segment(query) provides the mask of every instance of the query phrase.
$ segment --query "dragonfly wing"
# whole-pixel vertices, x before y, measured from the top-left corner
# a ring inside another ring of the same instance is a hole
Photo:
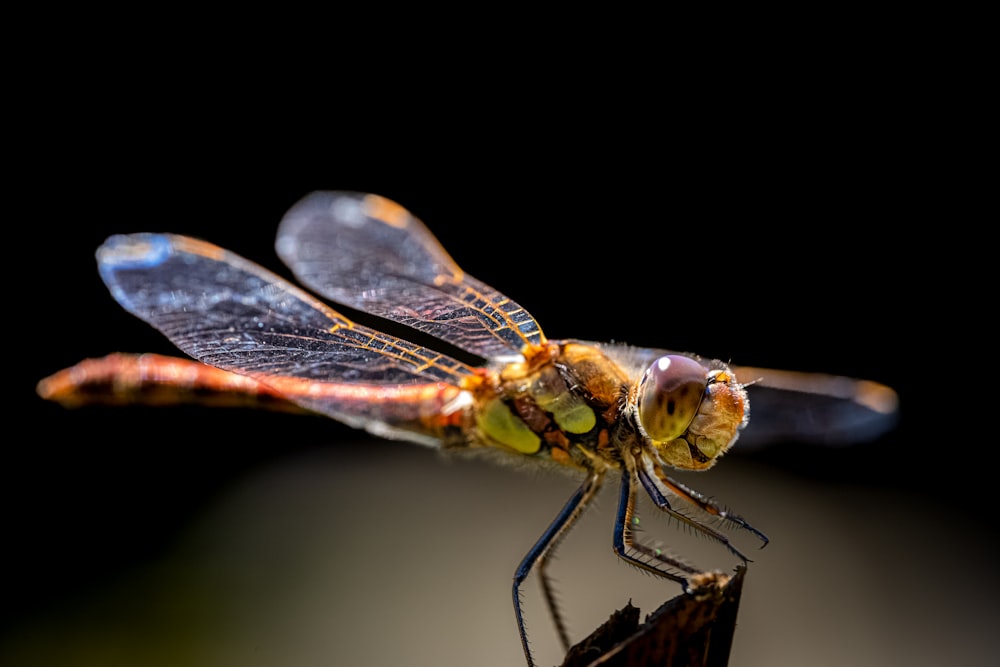
[[[736,446],[748,448],[776,442],[803,442],[827,445],[849,445],[876,439],[894,428],[898,421],[898,396],[893,389],[877,382],[824,374],[735,366],[734,370],[740,382],[746,384],[751,411],[749,423]]]
[[[739,382],[747,386],[750,409],[749,423],[740,436],[737,447],[743,450],[783,441],[792,441],[828,445],[847,445],[872,440],[893,429],[898,419],[898,397],[893,389],[876,382],[826,374],[789,371],[743,366],[731,366]],[[617,344],[594,343],[617,362],[629,377],[637,380],[655,360],[667,354],[685,354],[662,349],[640,348]],[[692,354],[688,354],[704,363],[712,363]]]
[[[162,234],[135,234],[110,237],[97,252],[100,274],[117,301],[129,311],[158,329],[185,353],[211,366],[250,377],[279,391],[296,404],[358,426],[368,426],[365,420],[387,416],[370,412],[380,402],[382,411],[420,400],[437,400],[430,393],[443,390],[446,382],[457,396],[460,380],[475,373],[474,369],[445,355],[356,324],[304,292],[261,267],[217,246],[182,236]]]
[[[540,345],[545,339],[537,323],[527,311],[501,293],[462,271],[422,222],[396,203],[376,195],[344,192],[314,192],[299,202],[282,219],[276,242],[276,251],[303,284],[335,302],[410,326],[483,358],[504,360],[518,356],[525,345]]]

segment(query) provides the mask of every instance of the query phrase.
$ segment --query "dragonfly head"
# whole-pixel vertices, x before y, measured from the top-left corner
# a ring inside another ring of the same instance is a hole
[[[745,390],[736,380],[734,373],[722,362],[712,362],[708,368],[692,358],[681,355],[666,355],[655,360],[645,372],[637,386],[635,398],[639,429],[656,452],[662,463],[679,469],[702,470],[709,468],[731,447],[748,420],[749,406]]]

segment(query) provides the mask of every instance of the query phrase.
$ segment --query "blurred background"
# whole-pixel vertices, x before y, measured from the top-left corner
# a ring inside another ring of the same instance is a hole
[[[441,458],[429,449],[378,440],[325,419],[229,410],[63,409],[35,397],[36,381],[81,359],[116,351],[173,353],[170,343],[115,304],[98,277],[92,253],[111,232],[170,231],[211,240],[288,277],[271,246],[283,211],[313,189],[368,190],[394,199],[423,219],[463,268],[526,306],[549,335],[685,350],[746,365],[819,371],[877,380],[897,388],[902,404],[898,429],[873,442],[846,448],[815,448],[796,443],[733,453],[690,483],[735,509],[772,538],[748,572],[731,665],[994,665],[1000,653],[993,474],[979,440],[992,437],[988,408],[969,396],[967,355],[934,326],[947,304],[934,291],[950,260],[948,247],[920,230],[944,220],[934,137],[913,138],[921,119],[900,116],[899,89],[846,85],[842,103],[823,86],[802,89],[793,108],[772,101],[785,90],[781,80],[754,89],[745,107],[693,105],[664,118],[658,102],[630,98],[627,118],[587,117],[580,107],[510,106],[486,96],[433,126],[392,115],[378,122],[337,105],[305,120],[252,114],[256,98],[177,82],[167,90],[126,88],[129,105],[111,105],[124,91],[87,80],[80,105],[69,88],[57,97],[79,113],[51,110],[11,191],[24,210],[10,228],[7,300],[14,304],[5,330],[16,382],[9,384],[3,491],[3,592],[0,608],[0,664],[13,666],[522,665],[508,591],[515,566],[575,488],[570,477]],[[618,562],[611,552],[615,484],[563,544],[553,568],[573,635],[578,640],[631,598],[646,614],[680,591]],[[735,565],[718,549],[647,512],[646,531],[703,566],[728,569]],[[524,589],[529,629],[540,666],[562,661],[534,578]],[[359,84],[352,105],[379,107],[387,101]],[[82,83],[84,72],[68,72],[65,82]]]

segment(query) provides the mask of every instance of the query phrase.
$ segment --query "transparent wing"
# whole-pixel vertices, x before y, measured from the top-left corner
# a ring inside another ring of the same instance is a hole
[[[525,345],[541,345],[545,339],[536,321],[526,310],[499,292],[462,271],[423,224],[400,205],[376,195],[342,192],[315,192],[298,202],[283,218],[276,241],[277,253],[303,284],[335,302],[410,326],[487,359],[504,360],[519,356]]]
[[[115,298],[126,309],[158,329],[183,351],[206,364],[253,378],[273,388],[297,404],[357,426],[369,427],[367,420],[403,421],[431,412],[429,405],[458,393],[457,384],[476,370],[447,356],[354,323],[301,290],[255,264],[211,244],[177,235],[138,234],[110,237],[97,252],[100,274]],[[451,384],[453,391],[446,391],[439,383]]]
[[[898,420],[898,396],[893,389],[877,382],[824,374],[734,366],[738,380],[747,385],[751,413],[750,420],[737,445],[744,448],[782,441],[797,441],[828,445],[848,445],[875,439],[894,428]]]
[[[831,445],[845,445],[872,440],[893,429],[898,421],[898,396],[892,388],[876,382],[826,374],[790,371],[732,365],[740,383],[747,385],[750,409],[749,423],[741,434],[736,447],[742,450],[782,441],[792,441]],[[620,365],[631,377],[638,378],[655,359],[667,354],[679,354],[674,351],[592,342]]]

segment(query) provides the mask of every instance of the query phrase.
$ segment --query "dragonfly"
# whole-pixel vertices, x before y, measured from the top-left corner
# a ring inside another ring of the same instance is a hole
[[[118,353],[81,362],[41,380],[36,388],[41,397],[71,406],[94,403],[215,403],[318,413],[383,438],[404,440],[446,451],[487,452],[566,469],[580,476],[579,486],[516,567],[512,588],[514,619],[527,664],[534,665],[523,612],[522,586],[535,572],[562,645],[568,650],[571,641],[547,569],[555,548],[596,497],[609,475],[621,479],[613,535],[613,550],[624,562],[693,591],[704,572],[676,555],[637,540],[637,503],[642,491],[662,513],[718,543],[744,564],[749,560],[730,536],[743,531],[764,546],[769,539],[745,519],[671,476],[671,471],[707,471],[740,439],[845,440],[871,438],[891,427],[898,402],[893,389],[875,382],[828,375],[736,366],[688,353],[610,343],[547,339],[535,318],[516,302],[462,270],[419,219],[397,203],[372,193],[314,191],[292,207],[280,221],[275,250],[303,286],[331,301],[401,327],[456,352],[446,353],[355,322],[316,297],[257,264],[205,241],[181,235],[145,233],[110,236],[96,252],[99,273],[117,303],[161,332],[189,358]]]

